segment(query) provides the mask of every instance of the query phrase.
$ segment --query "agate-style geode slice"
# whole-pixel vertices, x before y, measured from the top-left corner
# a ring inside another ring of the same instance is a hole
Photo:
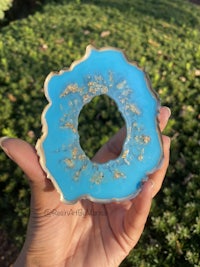
[[[46,97],[49,102],[42,115],[43,134],[36,147],[40,158],[40,162],[47,175],[61,195],[61,200],[68,203],[73,203],[80,199],[86,198],[96,202],[110,202],[115,200],[119,201],[132,198],[138,194],[143,180],[146,180],[148,175],[160,167],[163,157],[163,151],[161,137],[157,117],[160,105],[157,96],[153,91],[144,72],[135,65],[128,62],[121,51],[113,48],[105,48],[98,50],[88,45],[85,56],[81,60],[74,62],[68,70],[64,70],[58,73],[51,73],[47,78],[45,82],[45,91]],[[95,163],[90,160],[80,146],[78,130],[78,119],[80,112],[84,105],[91,101],[94,96],[105,94],[115,101],[126,123],[127,134],[122,151],[119,157],[106,163],[100,164]]]

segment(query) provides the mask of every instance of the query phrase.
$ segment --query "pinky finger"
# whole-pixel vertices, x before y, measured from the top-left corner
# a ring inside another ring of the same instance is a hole
[[[162,185],[169,163],[170,151],[170,138],[167,136],[163,135],[162,137],[163,141],[164,159],[161,168],[155,172],[149,175],[149,178],[153,181],[154,185],[153,193],[153,197],[158,193]]]

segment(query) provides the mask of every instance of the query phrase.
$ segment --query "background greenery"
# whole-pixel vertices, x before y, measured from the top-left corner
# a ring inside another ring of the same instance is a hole
[[[185,267],[200,266],[200,256],[199,252],[200,236],[200,172],[199,165],[200,151],[199,147],[200,141],[199,131],[200,105],[200,7],[185,0],[109,0],[77,1],[64,0],[52,1],[21,1],[22,6],[18,6],[18,13],[11,11],[1,23],[0,32],[0,135],[6,135],[23,138],[34,145],[41,132],[40,115],[46,103],[42,89],[45,78],[50,71],[56,71],[70,66],[71,62],[84,55],[86,46],[90,43],[100,48],[107,45],[124,49],[130,61],[137,61],[141,67],[145,68],[151,79],[153,88],[159,93],[162,104],[170,107],[172,111],[172,116],[165,133],[170,135],[172,139],[171,160],[167,176],[163,187],[159,195],[155,198],[146,229],[138,245],[121,265],[125,267],[139,267],[178,266]],[[0,152],[0,224],[1,238],[5,237],[0,246],[0,266],[4,266],[12,261],[23,243],[29,210],[29,189],[21,171]],[[92,107],[87,107],[83,113],[82,124],[88,127],[82,127],[83,139],[88,140],[86,144],[88,152],[92,155],[95,142],[102,144],[110,132],[115,132],[123,123],[116,111],[114,104],[110,104],[109,99],[96,99],[93,104],[93,111],[88,112]],[[30,9],[27,3],[32,4]]]
[[[5,11],[6,11],[10,8],[12,4],[12,0],[0,0],[0,20],[4,19],[4,17]]]

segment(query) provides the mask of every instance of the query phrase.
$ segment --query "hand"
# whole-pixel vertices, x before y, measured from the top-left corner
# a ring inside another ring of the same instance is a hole
[[[73,205],[68,205],[60,202],[59,195],[46,175],[39,164],[38,157],[34,148],[27,143],[19,139],[15,139],[11,138],[1,139],[1,145],[6,154],[24,171],[29,180],[31,191],[31,210],[26,239],[22,250],[13,267],[34,267],[38,266],[47,267],[62,267],[66,266],[83,267],[117,267],[128,254],[138,241],[142,233],[150,210],[152,199],[158,192],[162,184],[169,162],[169,157],[170,139],[166,136],[162,136],[164,149],[164,161],[161,169],[150,175],[148,180],[143,185],[142,190],[136,198],[118,203],[114,202],[107,204],[98,204],[85,200],[79,201]],[[100,150],[96,155],[93,160],[97,162],[102,162],[115,158],[119,155],[125,135],[125,129],[122,129],[105,145]],[[159,117],[161,131],[166,126],[170,113],[168,108],[162,106]]]

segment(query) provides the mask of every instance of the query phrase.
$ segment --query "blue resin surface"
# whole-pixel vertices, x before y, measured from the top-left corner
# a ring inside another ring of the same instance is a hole
[[[47,175],[52,181],[61,195],[61,200],[70,203],[75,203],[78,199],[87,198],[93,201],[104,202],[109,202],[113,200],[122,200],[136,196],[140,190],[142,181],[146,179],[148,174],[154,171],[159,167],[163,157],[163,152],[160,134],[158,127],[157,116],[159,108],[159,102],[155,94],[150,87],[146,76],[144,72],[136,66],[128,62],[122,52],[113,48],[108,48],[97,50],[89,46],[83,59],[73,63],[69,70],[63,70],[57,74],[51,73],[47,78],[45,82],[45,93],[49,103],[45,109],[42,116],[43,130],[43,135],[37,144],[37,149],[42,167],[46,171]],[[79,113],[85,104],[91,101],[94,96],[105,94],[114,99],[126,122],[127,136],[121,154],[117,159],[101,164],[94,163],[86,156],[79,143],[78,124]]]

